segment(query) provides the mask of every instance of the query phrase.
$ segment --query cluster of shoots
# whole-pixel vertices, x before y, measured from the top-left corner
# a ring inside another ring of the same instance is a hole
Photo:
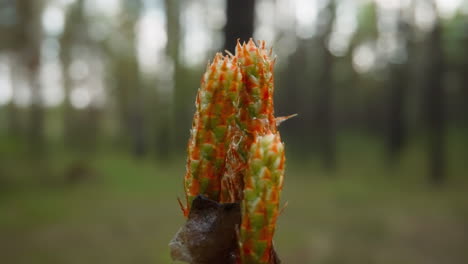
[[[275,62],[271,49],[267,49],[264,42],[255,43],[251,40],[243,44],[238,43],[234,54],[229,53],[224,56],[218,53],[203,75],[200,88],[196,98],[196,111],[194,116],[188,148],[187,170],[184,180],[186,204],[183,208],[185,216],[189,215],[191,203],[199,194],[220,203],[241,203],[241,222],[238,230],[239,264],[270,264],[273,253],[272,241],[279,212],[279,204],[283,181],[285,164],[284,147],[277,129],[277,125],[281,119],[275,118],[273,101],[274,87],[274,76],[273,71]]]

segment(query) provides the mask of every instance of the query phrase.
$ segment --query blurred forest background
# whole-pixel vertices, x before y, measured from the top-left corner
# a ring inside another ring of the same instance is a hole
[[[206,64],[216,51],[232,50],[237,38],[266,40],[277,56],[275,101],[277,115],[300,114],[280,127],[287,149],[288,164],[283,200],[290,203],[280,218],[276,236],[276,247],[284,263],[344,263],[468,264],[468,45],[468,2],[460,0],[110,0],[0,0],[0,262],[5,264],[36,263],[171,263],[167,244],[184,220],[175,198],[183,196],[182,180],[185,168],[185,149],[194,108],[195,95]]]

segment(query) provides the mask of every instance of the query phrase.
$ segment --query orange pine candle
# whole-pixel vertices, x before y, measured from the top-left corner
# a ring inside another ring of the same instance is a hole
[[[227,229],[231,235],[237,233],[232,246],[221,252],[235,258],[225,263],[259,264],[268,264],[275,263],[276,259],[272,243],[278,216],[281,192],[283,184],[285,162],[284,147],[276,124],[288,118],[275,118],[273,98],[274,92],[274,71],[275,60],[271,55],[273,50],[267,50],[265,42],[261,42],[257,45],[251,40],[247,43],[237,44],[235,54],[224,56],[217,54],[203,76],[196,100],[196,106],[188,148],[188,156],[184,183],[187,205],[183,207],[184,215],[189,218],[185,228],[181,229],[172,243],[175,249],[173,253],[181,260],[206,259],[207,256],[193,256],[194,252],[208,247],[202,243],[207,241],[216,244],[224,237],[217,234],[212,234],[204,229],[197,228],[201,221],[209,221],[203,215],[204,210],[214,217],[210,219],[211,223],[202,223],[204,228],[209,224],[219,226],[223,221],[215,219],[229,219],[222,215],[237,207],[237,213],[230,211],[231,218],[240,215],[238,224]],[[203,235],[197,234],[197,238],[203,237],[202,241],[193,241],[192,236],[201,230],[205,230]],[[223,255],[215,254],[209,255],[209,259],[224,259]],[[192,212],[192,203],[197,205]],[[188,253],[180,248],[188,248]],[[229,253],[231,247],[235,251]]]

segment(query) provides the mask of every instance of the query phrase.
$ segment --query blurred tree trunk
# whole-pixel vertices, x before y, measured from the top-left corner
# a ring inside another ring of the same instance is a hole
[[[407,67],[404,65],[391,65],[391,77],[389,91],[390,90],[388,116],[388,128],[386,132],[388,133],[387,143],[389,159],[392,164],[398,159],[404,146],[406,139],[406,134],[405,119],[404,106],[405,94],[407,87]]]
[[[95,51],[96,46],[88,34],[89,30],[89,25],[84,13],[84,0],[79,0],[70,5],[63,32],[59,39],[60,43],[60,57],[62,68],[62,74],[64,93],[65,94],[62,113],[63,125],[62,136],[66,147],[74,150],[91,152],[96,149],[99,119],[100,115],[98,109],[91,104],[86,109],[80,110],[74,108],[71,103],[71,93],[76,83],[81,82],[86,82],[95,73],[91,73],[90,76],[83,77],[83,80],[74,80],[70,73],[70,69],[74,62],[78,60],[85,64],[89,65],[89,53]],[[76,50],[81,50],[80,54],[76,54]]]
[[[16,88],[19,69],[16,54],[13,53],[8,56],[9,76],[11,83],[12,94],[10,102],[6,106],[6,131],[10,138],[17,138],[21,133],[19,119],[19,112],[14,102]],[[7,53],[11,50],[14,50],[17,46],[21,45],[21,42],[18,43],[17,33],[21,32],[21,28],[17,28],[18,23],[6,23],[4,18],[0,23],[0,36],[2,36],[0,43],[0,54]],[[0,1],[0,10],[12,10],[16,11],[16,3],[11,0]],[[3,12],[4,14],[9,12]]]
[[[87,128],[86,135],[86,146],[88,151],[91,152],[95,152],[98,146],[99,132],[98,134],[100,123],[101,117],[101,113],[100,109],[96,107],[91,105],[86,110],[85,114],[86,128]]]
[[[386,130],[388,134],[387,141],[389,160],[391,164],[395,163],[400,155],[406,143],[407,132],[406,123],[405,105],[407,93],[409,86],[409,76],[412,51],[410,43],[412,36],[409,24],[404,21],[402,15],[402,11],[400,11],[398,22],[398,37],[403,46],[401,49],[409,55],[405,62],[401,63],[390,63],[390,80],[388,110],[388,126]]]
[[[283,89],[278,89],[278,104],[282,110],[282,114],[289,114],[298,113],[300,117],[291,119],[287,124],[290,137],[288,141],[295,146],[298,146],[298,151],[309,151],[311,148],[303,148],[302,146],[307,145],[309,146],[313,143],[311,134],[313,130],[311,107],[310,104],[310,98],[313,98],[311,94],[312,89],[308,89],[311,79],[311,74],[306,73],[305,65],[310,61],[307,52],[307,40],[298,40],[298,45],[295,52],[289,56],[286,69],[284,71],[284,78],[280,86]],[[299,155],[298,157],[311,158],[306,155]],[[303,93],[307,91],[307,96]],[[304,154],[311,154],[310,153],[302,153]]]
[[[15,104],[13,100],[11,101],[10,101],[7,107],[8,115],[8,133],[9,137],[16,138],[20,137],[22,134],[22,132],[19,120],[20,119],[19,110]]]
[[[65,146],[69,147],[73,146],[76,139],[76,134],[73,128],[74,124],[74,110],[71,105],[70,97],[72,85],[72,82],[68,70],[70,65],[70,61],[69,54],[63,55],[61,54],[62,67],[63,77],[64,99],[63,106],[63,128],[62,135],[64,140]],[[68,53],[68,47],[65,45],[61,45],[61,53]]]
[[[111,51],[112,64],[111,62],[112,71],[113,85],[116,91],[116,97],[119,120],[119,142],[128,148],[135,157],[141,157],[147,154],[147,139],[143,103],[144,98],[137,56],[136,37],[136,24],[140,15],[142,1],[125,1],[123,6],[123,10],[119,15],[119,31],[116,36],[121,42],[120,45],[113,45],[109,43],[109,48]]]
[[[332,29],[335,17],[335,0],[330,0],[325,12],[329,13],[330,17],[325,26],[324,31],[320,38],[323,53],[322,62],[322,70],[317,87],[318,91],[317,102],[316,100],[318,122],[317,126],[320,140],[320,147],[324,168],[331,170],[335,168],[336,164],[336,155],[335,150],[336,146],[336,135],[334,117],[334,108],[333,69],[334,59],[328,48],[328,42]]]
[[[461,75],[461,81],[462,91],[461,95],[460,102],[462,106],[462,116],[464,116],[464,124],[465,128],[468,128],[468,54],[465,52],[463,63],[462,63],[459,71]],[[468,47],[468,33],[466,33],[464,38],[463,41],[465,47]],[[467,22],[466,20],[464,25],[467,31],[468,31],[468,20]]]
[[[28,131],[31,147],[39,152],[42,152],[44,147],[44,110],[42,105],[41,90],[41,86],[39,77],[40,63],[40,45],[32,44],[32,54],[29,54],[30,57],[28,63],[29,79],[29,83],[31,90],[31,101],[29,126]]]
[[[172,59],[175,67],[179,66],[179,48],[181,39],[180,12],[181,0],[165,0],[166,16],[167,21],[166,22],[167,31],[168,39],[166,48],[166,52],[168,56]],[[177,73],[176,71],[173,73]]]
[[[132,145],[133,153],[135,157],[142,157],[146,156],[148,151],[147,146],[147,139],[146,130],[147,126],[145,120],[143,104],[143,99],[140,91],[139,91],[136,99],[132,108],[132,115],[130,116],[131,120],[132,138]]]
[[[156,155],[158,159],[166,159],[170,157],[172,149],[181,150],[185,144],[187,136],[183,128],[183,122],[189,122],[185,114],[187,106],[184,99],[186,87],[180,86],[181,68],[179,54],[181,39],[180,9],[182,4],[182,0],[165,0],[166,22],[167,42],[165,50],[167,57],[172,61],[172,70],[167,73],[172,75],[172,90],[173,88],[172,98],[162,98],[170,95],[158,93],[158,113],[156,123]]]
[[[70,8],[69,14],[66,19],[63,33],[60,38],[60,57],[62,68],[62,73],[64,93],[63,112],[63,138],[66,147],[76,147],[78,139],[81,135],[77,135],[75,128],[76,118],[76,114],[71,104],[70,98],[71,96],[71,90],[73,85],[69,70],[72,60],[71,55],[72,45],[82,42],[86,37],[85,35],[86,29],[83,13],[83,0],[79,0],[73,4]]]
[[[462,94],[462,98],[460,99],[462,106],[464,106],[464,115],[465,127],[468,127],[468,56],[466,56],[465,62],[463,67],[462,68],[462,85],[463,89]],[[467,48],[468,46],[468,40],[466,46]]]
[[[135,65],[130,71],[131,76],[130,78],[133,82],[133,98],[131,103],[130,116],[130,123],[133,155],[136,157],[142,157],[147,155],[147,127],[145,122],[144,107],[143,109],[144,101],[144,94],[142,81],[140,77],[140,71],[137,57],[136,36],[135,27],[136,29],[136,24],[141,15],[142,3],[141,1],[133,1],[130,3],[126,3],[125,9],[127,14],[130,14],[129,27],[128,31],[132,46],[131,53],[131,65]]]
[[[156,149],[155,153],[158,160],[167,160],[170,156],[171,152],[170,151],[170,145],[171,145],[170,141],[171,137],[170,132],[170,126],[171,122],[170,117],[170,112],[167,108],[159,107],[157,113],[158,118],[156,121],[156,138],[155,143]],[[161,100],[158,101],[160,106],[162,105]]]
[[[42,27],[41,19],[43,4],[41,0],[19,0],[16,2],[21,32],[18,41],[18,52],[22,55],[21,59],[25,65],[27,70],[27,78],[31,93],[31,103],[28,126],[28,133],[29,145],[33,153],[41,153],[44,149],[44,110],[42,105],[40,77],[41,55]]]
[[[378,37],[378,24],[377,4],[373,1],[364,2],[359,10],[358,17],[358,26],[356,32],[352,38],[350,45],[349,61],[353,68],[350,80],[350,86],[353,87],[354,94],[348,99],[353,101],[353,109],[348,109],[348,111],[353,112],[354,122],[353,127],[359,130],[363,129],[374,133],[376,129],[376,121],[380,120],[382,116],[379,116],[376,106],[380,106],[376,99],[377,89],[377,85],[376,81],[358,72],[354,64],[354,57],[355,53],[361,44],[368,43],[373,43]]]
[[[424,85],[424,111],[427,133],[428,133],[429,159],[430,179],[433,183],[438,184],[442,183],[445,179],[445,135],[445,108],[444,104],[445,96],[443,85],[443,79],[445,67],[444,55],[442,47],[442,28],[440,21],[436,21],[434,27],[428,37],[426,44],[428,49],[426,57],[429,61],[424,76],[425,80]]]
[[[247,41],[253,36],[254,26],[255,0],[227,0],[226,11],[227,22],[224,28],[225,39],[224,46],[224,50],[227,50],[233,53],[238,39],[242,42],[243,41]]]
[[[20,70],[20,66],[17,60],[17,56],[11,56],[10,63],[10,78],[11,82],[12,96],[10,101],[7,107],[8,123],[8,133],[10,137],[15,138],[20,138],[23,134],[23,130],[20,121],[20,111],[16,105],[14,100],[16,96],[17,87],[19,78],[20,78],[19,74]]]

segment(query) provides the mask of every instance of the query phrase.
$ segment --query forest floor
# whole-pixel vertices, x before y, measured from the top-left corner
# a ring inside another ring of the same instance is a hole
[[[370,263],[383,264],[463,264],[468,262],[468,176],[466,172],[468,148],[457,139],[450,140],[448,147],[447,182],[441,186],[434,186],[428,183],[424,149],[415,143],[402,154],[401,163],[391,168],[387,166],[379,144],[357,138],[346,140],[339,153],[339,167],[331,174],[321,169],[317,161],[289,158],[282,201],[289,203],[280,218],[275,239],[276,248],[284,263],[289,264],[309,263],[338,264]],[[2,160],[0,170],[0,262],[7,264],[90,264],[117,263],[162,264],[171,263],[167,244],[184,221],[176,199],[183,196],[182,180],[184,172],[184,159],[162,162],[149,159],[136,160],[122,154],[99,153],[85,159],[70,154],[52,154],[40,161],[17,157],[13,154]]]

